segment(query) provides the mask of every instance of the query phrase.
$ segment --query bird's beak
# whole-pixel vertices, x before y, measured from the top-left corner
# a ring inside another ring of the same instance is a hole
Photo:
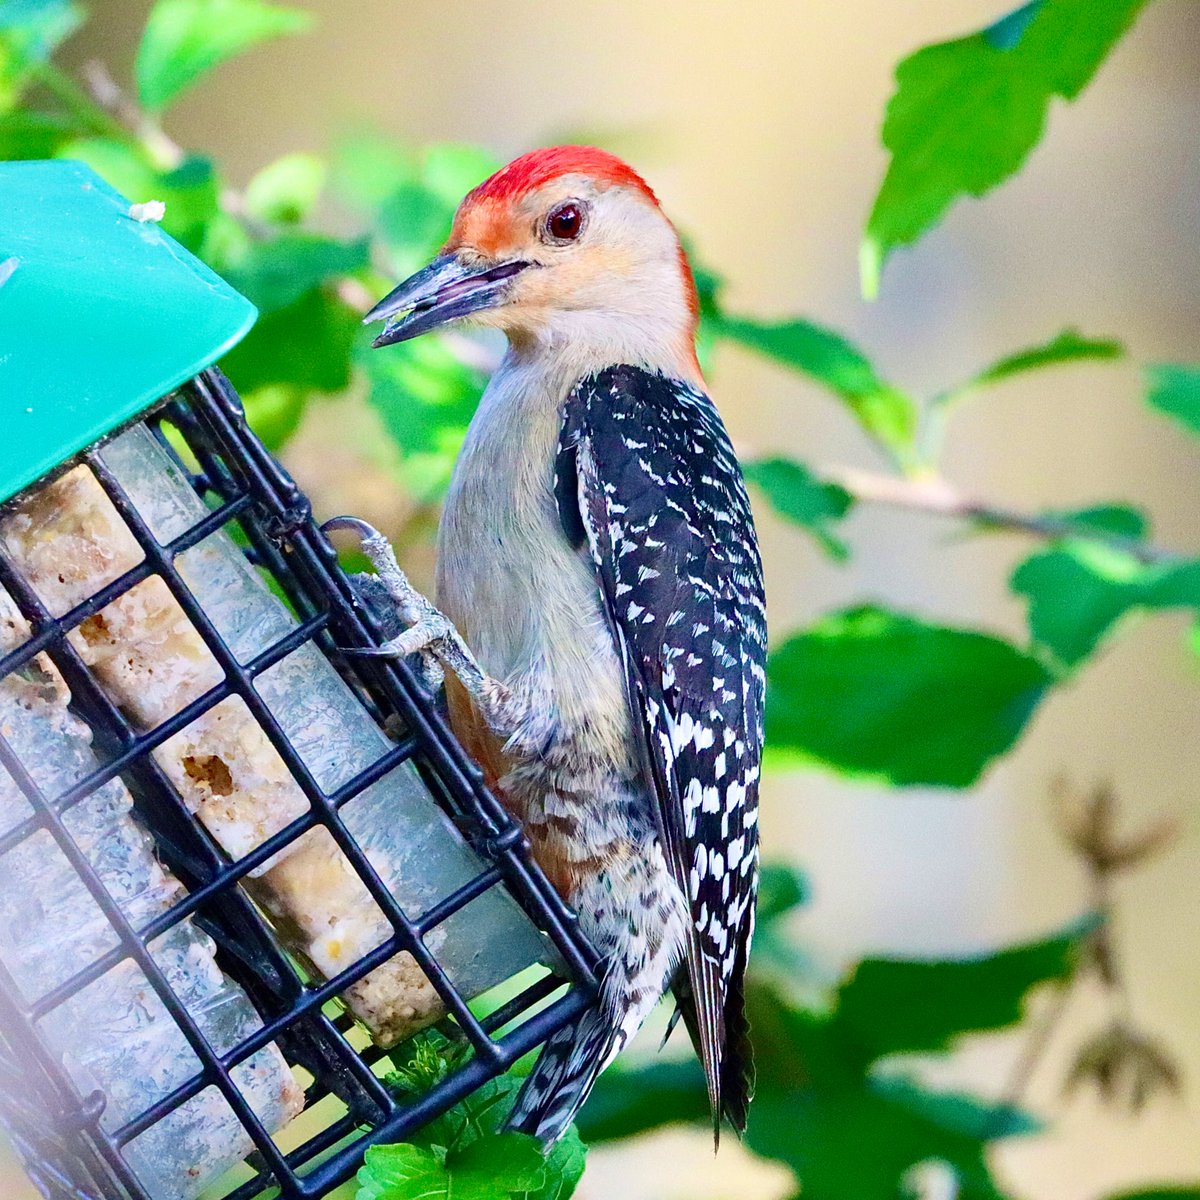
[[[371,343],[376,348],[412,338],[452,321],[495,306],[502,302],[513,277],[529,265],[522,261],[512,261],[481,268],[464,266],[455,255],[443,255],[399,285],[378,303],[364,318],[364,324],[386,319],[384,331]]]

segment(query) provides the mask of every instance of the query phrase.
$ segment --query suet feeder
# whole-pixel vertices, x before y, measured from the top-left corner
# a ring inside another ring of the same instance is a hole
[[[323,1197],[356,1171],[368,1144],[402,1140],[544,1040],[591,1000],[595,960],[557,896],[528,858],[521,833],[447,730],[433,700],[407,664],[345,652],[377,645],[382,631],[316,524],[305,496],[247,427],[237,395],[213,363],[253,325],[255,309],[82,165],[61,162],[0,165],[0,1115],[0,1120],[40,1192],[54,1200],[177,1200]],[[401,1094],[384,1082],[390,1050],[433,1024],[465,1050],[450,1073],[420,1094]]]

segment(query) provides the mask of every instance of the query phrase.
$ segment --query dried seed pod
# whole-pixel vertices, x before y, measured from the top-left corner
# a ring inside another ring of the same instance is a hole
[[[1063,1085],[1064,1094],[1071,1095],[1086,1086],[1094,1086],[1103,1102],[1116,1107],[1123,1107],[1136,1114],[1156,1095],[1164,1092],[1178,1095],[1182,1088],[1182,1073],[1177,1063],[1161,1043],[1119,1019],[1080,1046]]]

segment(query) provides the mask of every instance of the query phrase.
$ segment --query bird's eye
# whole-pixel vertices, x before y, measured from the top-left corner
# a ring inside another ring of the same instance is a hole
[[[546,220],[546,230],[554,240],[565,242],[575,240],[581,232],[584,224],[584,213],[580,204],[573,200],[560,205],[551,211]]]

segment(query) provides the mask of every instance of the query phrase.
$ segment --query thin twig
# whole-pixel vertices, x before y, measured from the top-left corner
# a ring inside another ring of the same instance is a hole
[[[818,472],[822,477],[841,486],[859,502],[888,505],[971,522],[987,528],[1013,531],[1048,540],[1082,539],[1097,542],[1126,553],[1146,565],[1179,562],[1183,556],[1137,539],[1125,537],[1047,514],[1026,514],[995,506],[966,496],[939,475],[910,478],[882,474],[845,466],[830,466]]]
[[[169,136],[154,119],[140,109],[120,88],[104,63],[98,60],[90,60],[83,66],[83,76],[91,98],[99,110],[109,115],[138,139],[163,169],[173,169],[181,164],[186,156],[184,149]]]
[[[1001,1097],[982,1134],[982,1140],[989,1141],[1003,1134],[1003,1125],[1022,1104],[1037,1070],[1041,1064],[1054,1034],[1064,1019],[1077,977],[1073,974],[1058,984],[1055,993],[1036,1023],[1030,1031],[1001,1093]]]

